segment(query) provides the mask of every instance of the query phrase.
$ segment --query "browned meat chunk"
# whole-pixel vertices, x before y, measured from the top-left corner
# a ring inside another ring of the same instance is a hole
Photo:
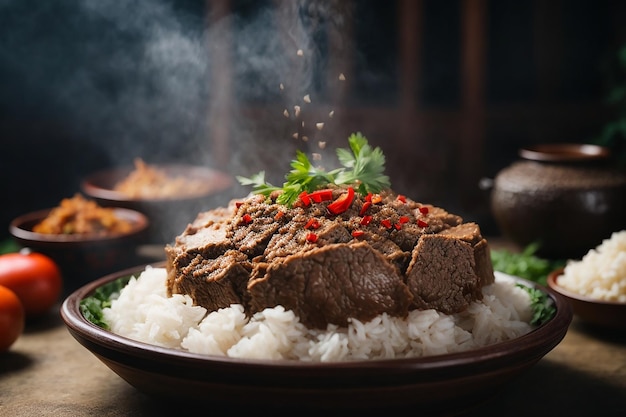
[[[238,251],[230,250],[214,259],[206,259],[198,255],[183,267],[179,267],[179,273],[170,283],[169,290],[170,294],[178,293],[190,295],[194,302],[212,311],[235,304],[246,304],[246,287],[249,279],[251,267],[245,255]]]
[[[421,237],[413,252],[412,260],[407,270],[407,283],[414,297],[414,307],[420,309],[434,309],[449,314],[457,313],[466,309],[472,301],[482,298],[481,287],[494,281],[494,277],[490,261],[487,266],[488,248],[484,239],[480,236],[479,229],[470,225],[450,229],[438,234],[426,234]]]
[[[412,297],[402,278],[386,260],[366,243],[360,243],[328,245],[308,251],[300,255],[287,257],[281,262],[273,263],[257,277],[254,274],[248,286],[251,297],[251,306],[253,311],[260,311],[266,307],[280,305],[297,312],[302,322],[309,327],[325,328],[328,323],[347,326],[349,317],[353,317],[363,321],[367,321],[384,312],[397,316],[406,316]]]

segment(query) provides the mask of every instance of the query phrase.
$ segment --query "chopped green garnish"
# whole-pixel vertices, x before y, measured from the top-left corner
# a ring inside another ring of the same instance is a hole
[[[551,298],[544,292],[539,289],[526,286],[527,285],[518,284],[517,286],[526,290],[530,296],[531,302],[531,306],[533,313],[530,323],[532,325],[540,325],[550,320],[556,314],[556,308]]]
[[[388,176],[384,174],[385,168],[385,156],[379,147],[372,148],[365,137],[360,133],[354,133],[348,139],[350,150],[342,148],[337,149],[337,156],[343,167],[330,171],[326,171],[313,165],[303,152],[297,151],[295,160],[291,162],[292,170],[287,173],[282,187],[273,186],[265,181],[265,175],[263,171],[249,178],[238,176],[238,181],[243,185],[251,185],[255,193],[268,196],[275,191],[283,191],[276,200],[280,204],[291,206],[303,191],[311,192],[329,184],[344,185],[354,185],[356,190],[365,196],[368,192],[377,193],[386,188],[390,188],[390,181]]]
[[[96,289],[92,295],[81,300],[80,307],[81,312],[86,319],[92,323],[100,327],[108,330],[109,326],[105,321],[103,315],[103,309],[111,306],[111,303],[119,294],[128,281],[129,277],[122,277]]]
[[[535,253],[540,246],[535,243],[529,245],[520,253],[503,250],[491,250],[491,258],[494,270],[533,281],[543,285],[547,285],[547,277],[549,273],[556,269],[565,265],[565,261],[557,260],[550,260],[538,257]]]

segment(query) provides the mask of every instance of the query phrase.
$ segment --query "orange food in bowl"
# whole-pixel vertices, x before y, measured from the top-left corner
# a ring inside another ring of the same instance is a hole
[[[197,195],[201,195],[209,191],[212,187],[211,183],[204,180],[186,176],[176,175],[145,163],[142,159],[138,158],[134,161],[135,169],[129,173],[127,177],[120,181],[115,185],[114,190],[119,192],[131,198],[144,198],[151,199],[184,197]]]
[[[33,231],[37,233],[48,234],[84,234],[97,235],[122,234],[131,231],[132,227],[132,223],[125,219],[117,217],[113,209],[99,206],[95,201],[86,199],[81,194],[75,194],[74,197],[63,199],[59,205],[51,210],[47,217],[33,227]]]

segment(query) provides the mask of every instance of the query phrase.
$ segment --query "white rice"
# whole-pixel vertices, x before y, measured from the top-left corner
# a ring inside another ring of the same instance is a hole
[[[559,279],[559,285],[573,292],[599,300],[615,302],[626,302],[626,230],[612,233],[610,238],[605,240],[595,248],[590,250],[581,260],[570,260],[565,267],[563,275]]]
[[[496,271],[496,283],[483,288],[484,297],[482,301],[472,303],[468,310],[460,314],[448,315],[433,310],[413,311],[404,319],[383,314],[368,322],[353,320],[346,329],[331,324],[324,331],[307,329],[294,314],[281,306],[266,309],[247,319],[240,304],[206,314],[204,307],[193,306],[190,296],[176,295],[170,298],[166,296],[166,269],[148,267],[137,277],[132,277],[110,308],[104,309],[104,317],[114,333],[139,341],[155,345],[186,350],[195,353],[242,358],[269,359],[291,359],[320,362],[417,357],[463,351],[518,337],[532,330],[530,299],[526,291],[516,286],[512,278]]]

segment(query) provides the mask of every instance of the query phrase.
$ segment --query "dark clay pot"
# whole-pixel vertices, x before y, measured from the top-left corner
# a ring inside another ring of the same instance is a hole
[[[578,259],[611,235],[615,231],[626,229],[626,174],[613,167],[608,149],[601,146],[573,144],[544,144],[519,150],[521,159],[499,172],[495,179],[491,193],[491,209],[498,227],[503,235],[522,247],[535,242],[540,244],[537,255],[557,259]]]

